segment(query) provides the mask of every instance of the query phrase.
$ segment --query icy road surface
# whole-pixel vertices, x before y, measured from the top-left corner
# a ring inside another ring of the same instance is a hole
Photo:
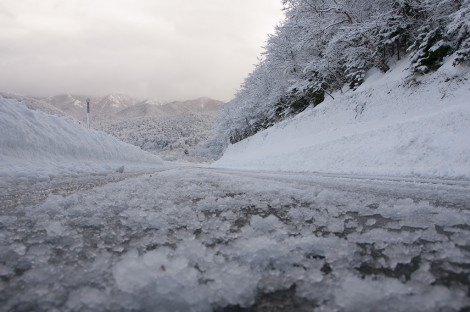
[[[469,291],[470,253],[470,182],[338,176],[332,175],[247,172],[185,167],[125,178],[112,177],[52,186],[20,186],[10,198],[3,194],[0,213],[0,311],[326,311],[467,311],[470,307]]]

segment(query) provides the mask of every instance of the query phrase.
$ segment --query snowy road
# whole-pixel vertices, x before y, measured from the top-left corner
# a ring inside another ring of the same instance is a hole
[[[36,180],[28,181],[23,181],[16,183],[8,183],[4,186],[0,187],[0,201],[2,209],[13,209],[19,206],[29,206],[41,203],[51,194],[65,196],[70,194],[104,185],[121,181],[130,178],[139,176],[146,173],[140,171],[128,173],[117,173],[93,175],[83,175],[60,177],[55,177],[49,180],[40,181]],[[146,170],[153,173],[161,171],[171,170],[172,167],[171,168]]]
[[[201,168],[178,167],[136,176],[113,176],[50,186],[17,189],[14,199],[2,197],[0,216],[0,311],[295,311],[460,311],[470,307],[470,182],[378,177],[360,177],[319,174],[253,172]]]

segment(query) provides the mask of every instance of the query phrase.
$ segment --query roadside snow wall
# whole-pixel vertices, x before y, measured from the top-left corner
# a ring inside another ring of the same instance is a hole
[[[64,175],[91,174],[104,174],[118,170],[124,164],[128,170],[148,166],[159,166],[163,164],[161,159],[134,146],[122,142],[104,133],[86,129],[66,118],[46,114],[42,112],[29,110],[25,105],[15,100],[0,98],[0,180],[24,179],[29,181],[33,179],[46,180],[53,176]]]

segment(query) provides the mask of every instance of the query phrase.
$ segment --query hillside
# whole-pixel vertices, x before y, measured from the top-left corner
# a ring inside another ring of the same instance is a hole
[[[424,75],[430,75],[442,66],[446,59],[452,56],[453,66],[468,67],[470,60],[470,0],[446,1],[425,0],[397,1],[380,0],[376,1],[359,0],[355,1],[337,0],[285,0],[284,4],[285,20],[276,28],[276,32],[268,38],[264,53],[256,67],[247,77],[234,98],[222,109],[213,143],[213,150],[220,153],[231,143],[238,142],[300,113],[309,107],[331,103],[332,99],[338,99],[337,92],[349,90],[353,93],[364,83],[367,74],[371,69],[387,74],[398,60],[409,59],[408,75],[402,76],[419,79]]]
[[[146,100],[117,113],[111,118],[94,120],[93,124],[94,128],[110,134],[123,141],[158,155],[166,160],[182,160],[202,162],[212,161],[216,157],[207,152],[204,145],[208,139],[212,137],[217,113],[223,102],[218,101],[207,98],[199,98],[194,100],[182,101],[177,101],[159,105],[150,100]]]
[[[222,158],[212,166],[217,167],[262,170],[301,171],[349,174],[399,176],[413,176],[447,178],[470,178],[470,71],[468,67],[452,67],[453,58],[449,58],[444,65],[436,73],[419,77],[410,76],[409,61],[405,60],[393,65],[392,70],[385,74],[378,71],[371,71],[363,84],[356,91],[348,90],[343,93],[337,92],[333,94],[334,99],[328,99],[319,106],[310,108],[293,118],[285,121],[229,147]]]
[[[284,5],[285,19],[268,39],[263,56],[255,68],[247,77],[235,97],[222,108],[217,122],[216,133],[209,146],[211,152],[224,156],[213,166],[234,168],[339,173],[460,178],[470,176],[468,117],[470,46],[470,0],[448,1],[420,0],[407,1],[285,0]]]

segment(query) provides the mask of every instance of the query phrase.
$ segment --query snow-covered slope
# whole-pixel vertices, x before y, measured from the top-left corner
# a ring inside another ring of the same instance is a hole
[[[365,83],[355,91],[334,94],[335,100],[330,98],[315,108],[311,108],[292,119],[279,124],[254,136],[229,147],[222,158],[212,165],[216,167],[267,170],[300,171],[376,175],[439,177],[444,178],[470,178],[470,77],[468,69],[452,66],[452,59],[448,61],[438,72],[426,76],[414,77],[410,76],[407,61],[396,64],[390,73],[383,74],[378,72],[370,73]]]
[[[122,142],[104,133],[85,129],[68,119],[62,117],[49,115],[42,112],[29,110],[26,106],[12,99],[0,98],[0,181],[5,182],[23,180],[46,180],[56,175],[104,174],[115,171],[123,165],[128,169],[134,169],[151,166],[160,166],[164,163],[156,156],[143,151],[136,147]]]

